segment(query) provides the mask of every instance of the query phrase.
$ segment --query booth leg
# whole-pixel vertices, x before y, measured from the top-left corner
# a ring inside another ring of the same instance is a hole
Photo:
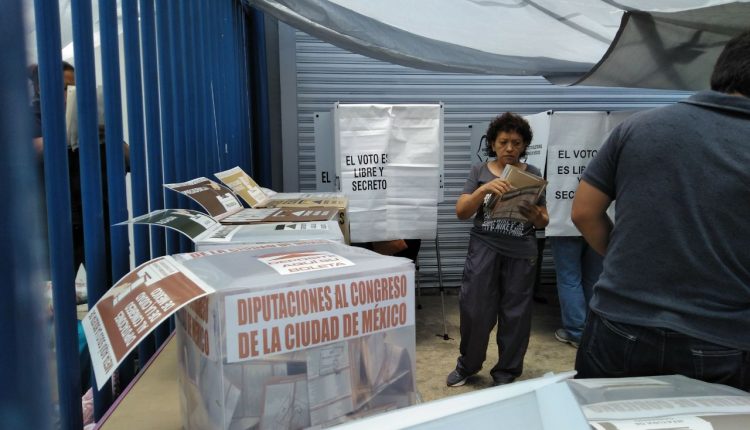
[[[438,272],[438,278],[440,294],[441,298],[441,302],[443,325],[443,334],[436,334],[436,336],[441,337],[445,340],[449,340],[453,339],[449,337],[447,330],[447,326],[445,310],[444,293],[444,288],[442,274],[442,268],[440,252],[439,243],[439,234],[436,230],[436,236],[435,241]]]

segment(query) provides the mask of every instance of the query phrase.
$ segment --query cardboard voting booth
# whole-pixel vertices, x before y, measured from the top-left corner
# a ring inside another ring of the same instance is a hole
[[[334,111],[334,127],[336,171],[340,189],[349,200],[353,242],[383,241],[399,239],[434,239],[437,231],[437,204],[442,200],[443,134],[443,110],[440,104],[425,105],[345,104],[336,104]]]
[[[303,241],[299,242],[259,244],[242,248],[202,251],[159,258],[140,266],[115,285],[94,307],[83,321],[97,382],[100,387],[137,343],[168,316],[180,310],[176,323],[183,418],[185,429],[279,429],[329,425],[415,404],[414,265],[407,259],[387,257],[359,248],[354,248],[328,241]]]

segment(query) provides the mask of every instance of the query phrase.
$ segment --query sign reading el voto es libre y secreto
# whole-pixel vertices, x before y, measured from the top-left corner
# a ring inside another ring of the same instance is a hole
[[[387,180],[385,177],[385,167],[388,162],[388,153],[382,153],[380,154],[366,154],[344,155],[344,166],[350,166],[353,173],[353,179],[351,182],[351,192],[364,191],[387,190]]]
[[[362,242],[398,239],[433,239],[436,233],[437,219],[437,205],[440,194],[440,182],[442,162],[442,109],[440,105],[350,105],[338,104],[335,109],[334,116],[337,168],[341,191],[349,198],[351,242]]]
[[[556,112],[551,115],[548,149],[547,174],[548,183],[546,196],[550,222],[545,230],[547,236],[581,236],[570,217],[575,192],[590,161],[594,158],[609,132],[617,125],[633,113],[632,111],[614,112]]]

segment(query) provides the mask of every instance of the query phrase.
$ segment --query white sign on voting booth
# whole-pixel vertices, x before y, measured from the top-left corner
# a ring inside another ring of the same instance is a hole
[[[384,105],[376,104],[354,105],[337,104],[334,110],[336,166],[341,190],[349,199],[352,242],[362,242],[401,239],[435,239],[437,226],[437,203],[441,200],[442,146],[442,106],[438,104],[432,105]]]
[[[581,236],[570,217],[574,195],[586,167],[593,158],[611,130],[634,112],[633,111],[611,112],[595,112],[591,111],[575,112],[555,111],[551,117],[549,128],[548,159],[547,178],[549,183],[547,189],[547,204],[550,220],[546,230],[546,236]],[[614,217],[614,204],[610,211],[610,216]]]

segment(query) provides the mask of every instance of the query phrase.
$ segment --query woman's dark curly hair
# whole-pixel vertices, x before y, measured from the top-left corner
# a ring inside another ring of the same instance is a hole
[[[519,134],[523,140],[524,144],[524,148],[519,156],[523,159],[526,155],[526,150],[531,142],[533,137],[533,133],[529,124],[524,118],[519,115],[510,112],[506,112],[495,118],[490,124],[486,133],[486,151],[488,156],[492,157],[496,157],[497,155],[492,148],[492,145],[501,132],[515,132]]]

